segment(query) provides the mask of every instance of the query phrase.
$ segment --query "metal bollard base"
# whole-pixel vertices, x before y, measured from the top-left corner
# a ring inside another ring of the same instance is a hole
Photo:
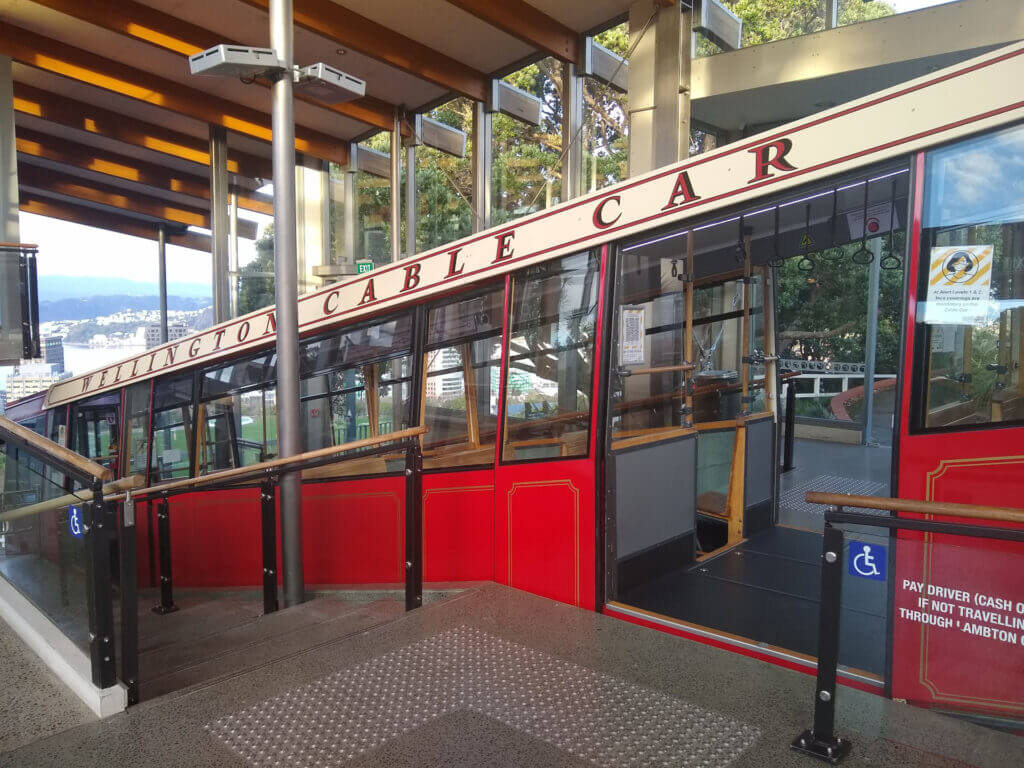
[[[840,763],[850,752],[852,744],[849,740],[833,737],[829,739],[816,739],[812,730],[806,730],[791,743],[791,749],[828,762],[833,765]]]
[[[159,604],[152,607],[152,612],[159,615],[166,615],[177,611],[180,609],[174,604],[166,606]]]

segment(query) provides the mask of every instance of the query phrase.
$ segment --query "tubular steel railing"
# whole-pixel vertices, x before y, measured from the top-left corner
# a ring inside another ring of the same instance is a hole
[[[848,524],[972,537],[1024,542],[1024,530],[976,525],[949,521],[913,519],[846,511],[843,507],[850,507],[927,515],[1024,524],[1024,510],[893,498],[809,492],[804,496],[808,503],[827,505],[823,539],[817,675],[812,728],[804,731],[791,744],[792,749],[837,765],[850,751],[852,742],[835,734],[836,681],[838,660],[844,540],[844,531],[833,524]]]

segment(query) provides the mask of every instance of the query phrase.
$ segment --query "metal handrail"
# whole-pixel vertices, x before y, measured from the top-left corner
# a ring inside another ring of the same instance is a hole
[[[1017,523],[1024,524],[1024,510],[1004,507],[993,507],[956,503],[926,501],[909,499],[826,493],[822,492],[807,492],[805,498],[808,503],[812,503],[840,507],[848,507],[872,509],[946,517],[955,517]]]
[[[60,509],[79,503],[92,503],[95,499],[93,490],[83,489],[81,491],[69,493],[55,498],[46,500],[0,513],[0,522],[18,519],[33,515]],[[105,484],[102,489],[106,501],[113,499],[112,495],[106,495],[127,491],[140,487],[144,482],[144,478],[139,475],[133,475]],[[125,496],[121,493],[120,498]]]
[[[287,457],[282,457],[252,465],[219,471],[200,476],[161,483],[132,492],[132,496],[137,500],[197,490],[206,487],[238,483],[256,479],[262,480],[272,475],[309,468],[314,462],[318,464],[341,462],[363,456],[346,457],[339,454],[381,447],[419,437],[427,432],[429,428],[421,426],[398,431],[385,435],[358,440],[314,450]],[[108,497],[107,501],[123,501],[126,497],[126,493]]]
[[[46,463],[52,463],[59,470],[89,484],[94,480],[107,481],[111,476],[110,469],[94,462],[69,449],[54,442],[24,426],[0,415],[0,441],[12,444],[26,451]]]
[[[964,518],[1024,525],[1024,510],[908,499],[807,492],[804,497],[807,502],[829,505],[824,515],[823,547],[822,551],[817,674],[812,728],[801,733],[790,745],[793,749],[836,765],[850,752],[851,741],[837,736],[834,731],[838,660],[841,593],[843,570],[844,531],[832,524],[837,523],[1000,540],[1024,542],[1024,529],[956,522],[945,519],[919,519],[843,510],[844,506],[866,509],[878,509],[944,518]]]

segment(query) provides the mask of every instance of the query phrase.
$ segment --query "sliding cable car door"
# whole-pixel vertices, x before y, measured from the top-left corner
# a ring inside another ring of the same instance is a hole
[[[1024,509],[1024,234],[1024,196],[1019,169],[1024,168],[1024,127],[1019,126],[936,149],[917,158],[905,367],[913,371],[904,381],[900,430],[899,497]],[[901,532],[898,539],[894,590],[893,695],[930,706],[989,715],[1024,722],[1024,545],[1014,542]]]

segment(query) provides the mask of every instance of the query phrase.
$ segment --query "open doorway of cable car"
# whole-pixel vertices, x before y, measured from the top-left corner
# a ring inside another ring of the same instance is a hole
[[[605,492],[606,600],[615,607],[658,621],[679,623],[776,654],[809,661],[816,656],[823,510],[804,501],[807,490],[890,496],[893,460],[892,441],[903,307],[908,171],[900,165],[806,189],[725,215],[624,242],[617,250],[612,298],[614,327],[609,352]],[[845,579],[840,662],[850,674],[882,684],[887,664],[888,542],[886,535],[864,529],[847,531],[848,545],[867,549],[865,577]]]

